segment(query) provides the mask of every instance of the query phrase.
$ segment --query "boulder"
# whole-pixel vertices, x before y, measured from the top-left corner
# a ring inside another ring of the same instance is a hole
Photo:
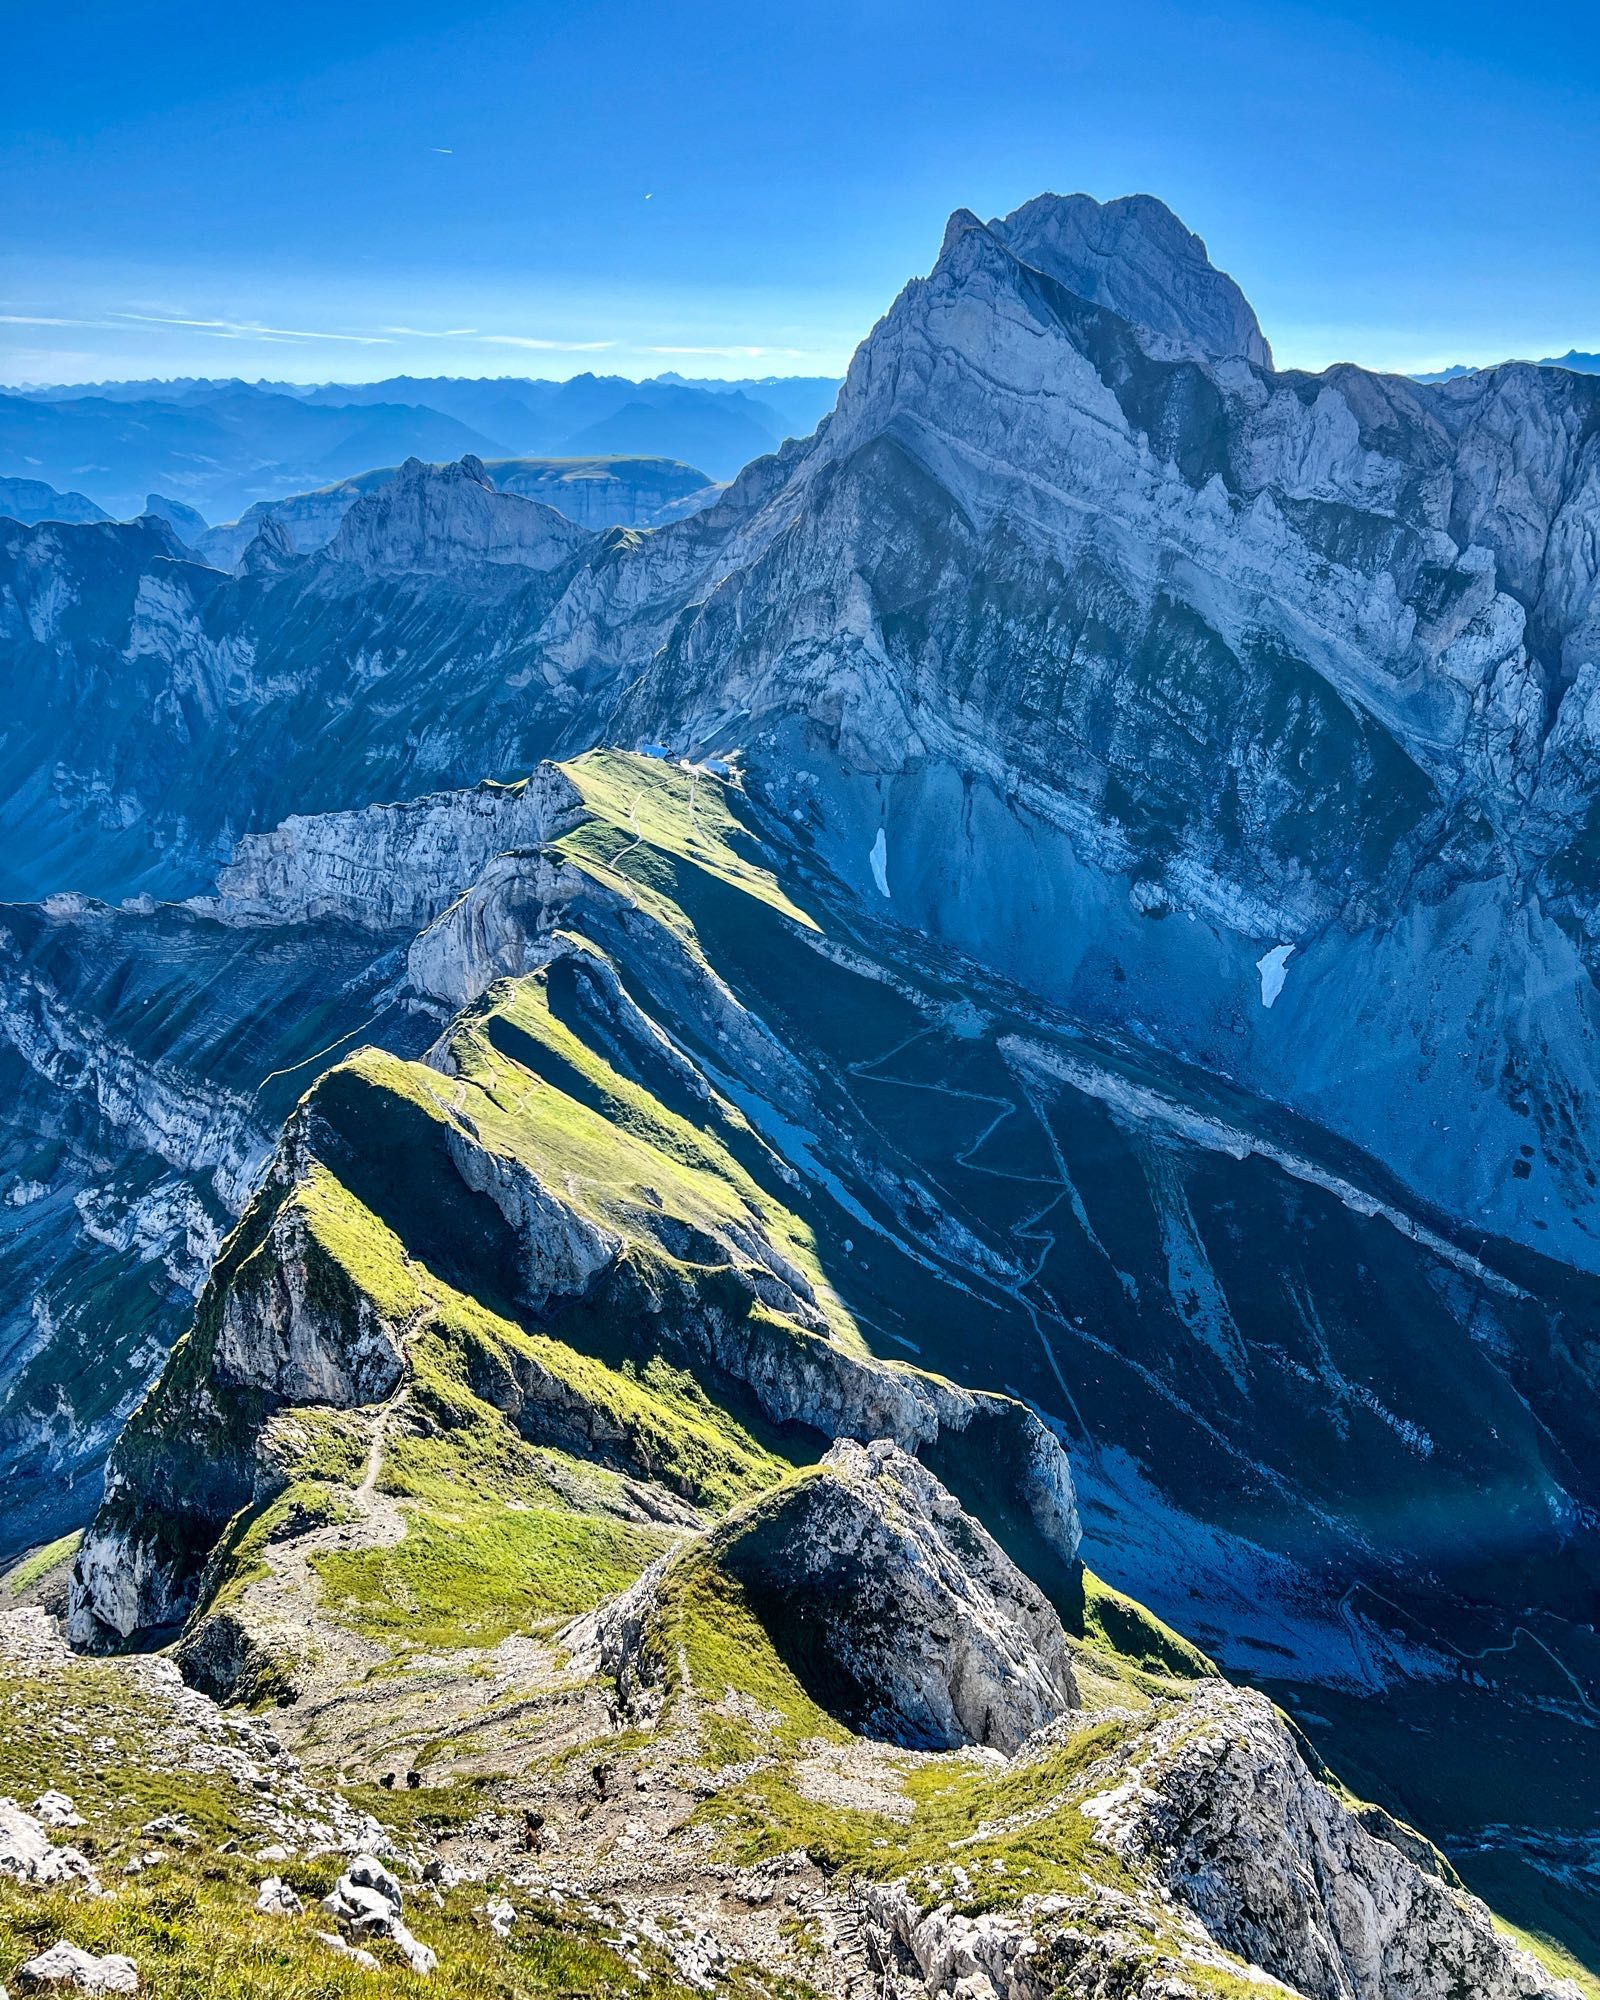
[[[278,1876],[272,1876],[263,1881],[259,1888],[255,1907],[260,1914],[291,1915],[299,1914],[304,1908],[303,1902],[296,1892]]]
[[[16,1976],[23,1987],[66,1987],[89,1995],[132,1994],[138,1991],[139,1977],[135,1961],[118,1954],[98,1956],[62,1939],[20,1966]]]
[[[437,1957],[431,1948],[417,1940],[402,1919],[403,1895],[397,1878],[375,1855],[363,1854],[356,1857],[323,1902],[323,1907],[347,1928],[358,1934],[377,1934],[391,1940],[417,1976],[429,1977],[437,1967]]]
[[[363,1948],[351,1945],[334,1933],[316,1932],[317,1938],[334,1952],[356,1964],[360,1970],[372,1973],[381,1972],[381,1963],[374,1955]]]
[[[39,1820],[8,1798],[0,1798],[0,1873],[24,1884],[45,1888],[77,1885],[93,1896],[103,1892],[89,1859],[75,1847],[53,1844]]]

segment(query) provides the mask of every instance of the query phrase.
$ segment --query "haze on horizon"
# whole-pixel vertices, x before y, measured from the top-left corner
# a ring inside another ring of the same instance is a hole
[[[271,17],[166,3],[140,14],[92,0],[66,22],[37,8],[6,10],[12,98],[0,147],[0,381],[16,384],[193,375],[352,382],[400,374],[749,376],[836,373],[909,275],[929,269],[951,208],[1001,214],[1042,190],[1156,194],[1176,210],[1250,296],[1281,364],[1319,368],[1339,358],[1402,371],[1600,347],[1600,64],[1589,18],[1571,3],[1524,8],[1513,27],[1485,5],[1240,4],[1223,16],[1145,0],[1119,11],[997,2],[978,22],[953,0],[819,0],[777,15],[733,5],[490,3],[445,23],[420,0],[356,0],[333,10],[290,0]]]

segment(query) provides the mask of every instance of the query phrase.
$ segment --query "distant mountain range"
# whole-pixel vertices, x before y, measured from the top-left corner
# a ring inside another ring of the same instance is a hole
[[[460,458],[647,456],[684,461],[723,481],[791,436],[808,436],[832,403],[839,384],[827,377],[696,383],[672,375],[644,382],[584,375],[565,382],[518,379],[396,378],[380,383],[305,385],[192,380],[63,385],[0,393],[0,469],[73,492],[112,516],[132,516],[153,490],[214,520],[236,518],[258,502],[278,500],[414,456],[432,462]]]
[[[1561,356],[1544,358],[1534,365],[1551,368],[1561,368],[1580,373],[1591,374],[1600,373],[1600,354],[1573,349]],[[1445,369],[1416,375],[1412,379],[1422,382],[1432,383],[1455,380],[1468,375],[1484,372],[1486,368],[1457,364]],[[1508,365],[1503,363],[1487,365]]]

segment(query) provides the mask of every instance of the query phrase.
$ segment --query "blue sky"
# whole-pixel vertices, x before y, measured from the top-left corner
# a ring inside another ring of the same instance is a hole
[[[1600,60],[1592,6],[1368,5],[1011,5],[1009,0],[874,0],[776,7],[719,0],[445,6],[440,0],[279,0],[273,8],[0,0],[6,76],[0,82],[0,381],[191,373],[357,380],[400,372],[757,374],[836,371],[908,275],[927,269],[952,206],[1002,213],[1043,189],[1158,193],[1198,231],[1250,294],[1282,362],[1317,367],[1340,357],[1399,369],[1600,347]]]

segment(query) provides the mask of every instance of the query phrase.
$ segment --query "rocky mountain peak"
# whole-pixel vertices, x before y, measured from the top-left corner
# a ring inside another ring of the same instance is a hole
[[[543,571],[554,568],[590,539],[586,532],[543,503],[495,488],[481,459],[470,453],[454,463],[434,467],[414,457],[405,460],[392,482],[362,497],[352,506],[327,546],[330,557],[378,573],[441,573],[477,565],[507,565]]]
[[[238,567],[241,573],[247,575],[269,575],[279,573],[296,559],[293,544],[283,524],[275,516],[263,516],[256,534],[241,556]]]
[[[163,518],[187,546],[196,548],[199,538],[207,532],[208,524],[200,512],[184,502],[152,491],[147,496],[143,512]]]
[[[1234,280],[1211,263],[1205,244],[1164,203],[1148,195],[1131,195],[1102,204],[1087,195],[1042,194],[988,227],[1017,257],[1043,271],[1080,296],[1143,327],[1173,349],[1215,359],[1238,357],[1263,368],[1272,366],[1271,351],[1249,303]],[[977,221],[973,216],[958,230],[961,210],[947,229],[946,244]]]
[[[953,211],[947,222],[940,250],[941,259],[970,230],[984,228],[981,219],[971,210],[963,207]]]

